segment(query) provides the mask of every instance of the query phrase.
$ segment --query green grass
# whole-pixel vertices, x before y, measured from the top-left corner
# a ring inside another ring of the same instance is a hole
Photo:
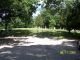
[[[9,36],[33,36],[34,35],[38,37],[52,37],[65,38],[78,39],[80,39],[80,32],[79,31],[75,33],[75,32],[72,31],[71,33],[68,33],[68,31],[60,29],[54,29],[56,30],[52,29],[47,29],[43,28],[45,29],[41,28],[13,28],[13,29],[6,32],[4,31],[6,30],[0,30],[0,37]]]

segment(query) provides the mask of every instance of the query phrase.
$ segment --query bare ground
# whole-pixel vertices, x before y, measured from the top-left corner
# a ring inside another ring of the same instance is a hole
[[[0,38],[1,42],[0,40],[0,60],[80,60],[80,53],[77,48],[76,45],[76,41],[71,39],[63,39],[51,38],[45,37],[43,38],[31,36],[27,36],[29,37],[10,37]]]

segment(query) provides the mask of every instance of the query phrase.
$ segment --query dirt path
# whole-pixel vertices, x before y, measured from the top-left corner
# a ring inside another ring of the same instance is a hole
[[[31,36],[27,37],[7,37],[5,39],[7,38],[8,40],[7,41],[3,40],[1,41],[3,42],[0,46],[0,60],[80,60],[80,54],[76,47],[76,41],[74,40],[67,39],[63,39],[49,38],[45,37],[45,38],[36,37]],[[12,40],[9,40],[10,39]]]

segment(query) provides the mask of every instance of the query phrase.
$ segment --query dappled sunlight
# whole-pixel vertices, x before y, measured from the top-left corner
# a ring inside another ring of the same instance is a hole
[[[5,37],[5,39],[9,39],[13,39],[13,42],[9,42],[9,44],[9,46],[26,46],[39,45],[54,45],[52,46],[57,45],[70,46],[75,47],[73,43],[69,43],[72,42],[76,41],[75,40],[67,39],[58,39],[54,37],[55,38],[51,38],[45,37],[43,38],[31,36],[26,36],[28,37]],[[8,44],[5,44],[3,45],[5,46],[8,45]],[[0,48],[3,48],[3,46],[1,47]],[[12,40],[10,40],[10,41],[11,41]]]
[[[60,45],[64,42],[60,40],[59,41],[52,39],[48,38],[44,38],[34,37],[28,37],[28,39],[23,40],[25,39],[19,40],[21,41],[25,41],[20,43],[19,42],[18,46],[25,46],[38,45]],[[33,43],[28,43],[28,42],[32,42]],[[25,43],[24,44],[24,42],[25,42]]]
[[[80,0],[0,0],[0,60],[80,60]]]
[[[18,41],[23,41],[19,43],[18,46],[25,46],[38,45],[61,45],[65,42],[67,42],[64,46],[75,46],[72,44],[68,44],[68,42],[71,42],[76,41],[74,40],[63,39],[59,40],[56,39],[55,41],[55,38],[51,39],[46,37],[45,38],[33,37],[29,36],[29,37],[26,38],[28,39],[22,39]]]
[[[6,37],[6,38],[11,40],[10,40],[6,40],[9,41],[10,44],[6,44],[6,43],[0,45],[0,60],[7,60],[5,59],[12,60],[24,60],[22,59],[27,60],[54,60],[52,59],[57,60],[62,60],[62,59],[66,60],[70,60],[73,59],[71,60],[80,59],[78,58],[79,54],[77,48],[76,50],[75,40],[70,40],[69,42],[69,39],[57,39],[53,37],[53,38],[44,37],[44,38],[37,37],[33,36],[28,36],[26,37]],[[12,41],[13,41],[12,43],[11,41],[12,40]],[[65,54],[62,54],[63,53]]]
[[[1,47],[0,45],[0,49],[5,48],[13,48],[15,46],[3,45]]]
[[[11,54],[11,51],[4,51],[6,52],[1,52],[0,54]]]
[[[67,43],[70,42],[72,42],[76,40],[64,39],[58,39],[54,37],[55,38],[51,38],[45,37],[43,38],[31,36],[26,36],[28,37],[4,37],[6,38],[10,38],[11,40],[11,38],[16,42],[14,42],[10,45],[15,46],[15,45],[18,46],[26,46],[39,45],[61,45],[65,42],[68,42],[63,45],[65,46],[75,46],[71,43]]]

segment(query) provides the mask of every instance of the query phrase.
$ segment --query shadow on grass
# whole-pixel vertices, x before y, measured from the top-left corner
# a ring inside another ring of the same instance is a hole
[[[40,32],[36,34],[38,38],[39,37],[43,38],[46,37],[56,37],[60,39],[62,38],[73,39],[80,39],[80,33],[76,33],[72,32],[70,33],[66,31],[58,31],[52,32],[46,31],[48,32]]]
[[[23,36],[27,37],[25,36],[31,36],[36,35],[34,36],[42,38],[49,37],[47,38],[55,37],[62,38],[75,39],[80,39],[80,33],[70,32],[72,33],[70,33],[66,31],[57,31],[53,32],[55,31],[50,31],[38,32],[36,31],[35,33],[30,30],[10,30],[6,32],[7,31],[1,30],[0,31],[0,37],[11,36],[12,36],[16,37],[14,36],[18,37],[19,35],[19,37]]]
[[[11,36],[17,36],[15,37],[20,36],[18,37],[23,36],[27,36],[32,35],[32,32],[28,30],[9,30],[6,32],[5,30],[1,30],[0,33],[0,37]]]

